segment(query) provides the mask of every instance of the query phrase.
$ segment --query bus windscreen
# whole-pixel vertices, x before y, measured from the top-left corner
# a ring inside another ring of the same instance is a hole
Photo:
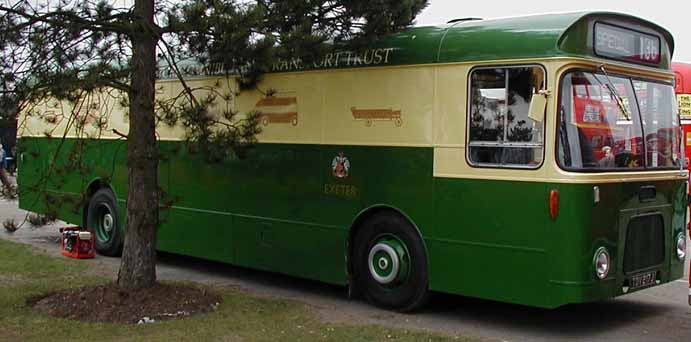
[[[608,170],[657,169],[678,168],[680,160],[679,127],[674,91],[671,85],[659,83],[585,72],[572,72],[563,79],[561,94],[558,145],[558,159],[561,166],[567,169],[604,171]],[[615,95],[608,85],[616,90],[624,104],[618,107]]]

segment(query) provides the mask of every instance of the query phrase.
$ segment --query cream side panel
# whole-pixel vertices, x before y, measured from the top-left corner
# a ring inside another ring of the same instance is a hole
[[[108,124],[103,131],[101,138],[118,139],[123,138],[117,134],[112,130],[117,130],[117,132],[127,135],[129,132],[129,108],[123,107],[122,104],[122,99],[127,97],[124,93],[117,91],[116,103],[108,113]]]
[[[121,101],[124,95],[119,91],[112,89],[104,89],[76,104],[50,99],[34,104],[21,113],[18,125],[18,136],[45,136],[62,137],[67,129],[66,137],[98,137],[108,139],[118,139],[123,137],[113,131],[126,135],[129,131],[129,119],[128,108],[123,107]],[[236,101],[232,95],[230,101],[225,101],[225,96],[234,93],[237,88],[234,79],[220,78],[200,78],[187,80],[188,86],[193,90],[196,97],[201,100],[211,93],[216,94],[216,101],[210,109],[211,114],[221,119],[224,111],[236,110]],[[156,82],[156,100],[174,99],[184,91],[181,82],[170,80]],[[156,130],[159,139],[168,140],[182,140],[185,136],[185,131],[181,124],[171,127],[159,121]],[[76,120],[81,120],[85,123],[83,131],[77,128]],[[104,123],[100,127],[98,123]],[[179,103],[187,100],[182,99]]]
[[[325,101],[324,112],[323,143],[337,145],[353,144],[358,145],[401,146],[431,146],[433,142],[434,83],[435,73],[433,67],[409,67],[405,68],[365,69],[329,72],[324,74]]]
[[[68,101],[59,101],[55,99],[48,99],[28,105],[19,115],[18,126],[18,137],[44,137],[48,136],[58,138],[63,136],[67,137],[116,138],[120,137],[112,131],[115,129],[124,134],[128,132],[127,124],[123,124],[123,118],[126,111],[121,105],[122,94],[117,89],[103,89],[83,98],[75,104]]]
[[[258,136],[259,142],[315,144],[341,144],[395,146],[431,146],[433,142],[434,124],[433,120],[435,72],[433,67],[412,67],[346,70],[333,70],[326,72],[313,72],[274,74],[267,75],[256,90],[243,92],[228,102],[223,99],[223,94],[236,93],[236,84],[224,78],[202,78],[186,80],[200,100],[211,91],[218,93],[217,105],[211,108],[211,113],[219,117],[224,110],[236,110],[242,114],[258,109],[262,114],[261,124],[262,132]],[[55,136],[66,129],[71,107],[68,103],[48,102],[36,106],[20,126],[20,135],[44,136],[46,132]],[[126,108],[121,107],[116,95],[107,100],[100,100],[101,106],[97,117],[108,121],[100,133],[100,138],[121,138],[113,129],[123,134],[128,134],[129,119]],[[157,99],[171,99],[183,92],[181,83],[174,80],[157,81],[156,93]],[[157,127],[158,138],[165,140],[184,140],[185,132],[180,124],[172,127],[160,122]],[[59,112],[63,120],[46,120],[46,113]],[[87,126],[86,132],[95,137],[99,136],[96,127]],[[71,129],[67,136],[80,136],[76,130]]]
[[[181,94],[184,90],[181,82],[174,80],[166,80],[156,82],[156,99],[171,99]],[[185,135],[184,128],[179,124],[172,127],[167,125],[164,123],[159,123],[157,126],[156,131],[160,139],[167,140],[176,140],[183,139]],[[188,80],[188,85],[192,87],[197,86],[201,83],[210,86],[214,84],[213,79],[206,79],[196,80],[198,81]]]
[[[199,100],[204,100],[207,96],[212,95],[215,97],[215,101],[209,109],[209,113],[219,120],[224,121],[222,114],[226,111],[233,111],[237,110],[235,93],[238,89],[234,78],[216,77],[210,78],[194,78],[186,80],[187,86],[192,90],[195,97]],[[182,83],[176,80],[163,80],[156,83],[156,97],[160,100],[179,98],[178,104],[183,103],[187,100]],[[162,122],[159,122],[156,129],[159,138],[165,140],[182,140],[185,136],[185,128],[179,123],[172,127]],[[124,118],[126,122],[128,118]]]
[[[63,132],[67,126],[67,121],[65,117],[69,116],[69,111],[65,114],[65,108],[59,101],[48,100],[37,103],[28,104],[28,107],[19,114],[18,123],[18,137],[42,136],[53,135],[57,132]]]
[[[468,74],[471,66],[467,65],[446,65],[437,68],[437,95],[436,102],[438,110],[438,122],[435,137],[435,145],[461,147],[465,146],[465,137],[466,123]]]

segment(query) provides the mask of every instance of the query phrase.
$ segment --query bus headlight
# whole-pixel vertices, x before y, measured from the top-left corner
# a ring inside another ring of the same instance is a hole
[[[677,256],[679,260],[684,260],[686,253],[686,238],[684,234],[683,233],[678,235],[678,238],[676,244],[676,250]]]
[[[610,267],[610,255],[605,247],[600,247],[596,252],[594,256],[594,266],[596,275],[600,279],[605,279],[609,273]]]

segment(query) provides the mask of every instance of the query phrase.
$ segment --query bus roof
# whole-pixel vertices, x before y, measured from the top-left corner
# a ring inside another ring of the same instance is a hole
[[[419,27],[412,27],[401,32],[381,39],[363,48],[351,52],[347,46],[338,45],[321,60],[306,64],[299,57],[280,60],[274,64],[268,72],[284,72],[320,69],[332,69],[441,63],[469,62],[558,57],[582,57],[586,58],[603,57],[667,70],[671,69],[671,58],[674,48],[673,37],[667,30],[649,21],[626,14],[610,12],[577,12],[534,15],[529,16],[483,20],[473,19],[453,21],[444,25]],[[204,76],[218,74],[222,68],[212,65],[199,65],[194,62],[182,62],[185,76]],[[654,62],[643,58],[643,49],[638,42],[651,37],[656,52]],[[597,40],[603,45],[604,56],[596,53],[595,42],[596,24],[602,24],[604,39]],[[159,77],[168,78],[173,74],[159,69]],[[637,52],[636,59],[619,53],[626,50],[630,53]]]
[[[674,47],[673,37],[667,30],[649,21],[625,14],[609,12],[579,12],[575,13],[545,14],[500,19],[459,21],[448,25],[412,28],[384,40],[380,45],[397,47],[401,64],[411,64],[512,59],[523,58],[537,58],[561,56],[593,57],[593,43],[592,24],[601,21],[648,33],[655,33],[661,40],[663,57],[658,67],[669,68],[669,63]]]

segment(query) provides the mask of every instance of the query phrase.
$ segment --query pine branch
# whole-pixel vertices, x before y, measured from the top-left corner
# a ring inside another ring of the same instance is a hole
[[[39,15],[30,14],[24,11],[18,10],[0,5],[0,10],[21,17],[28,21],[4,29],[10,29],[14,31],[20,31],[25,28],[41,23],[49,24],[55,27],[64,27],[73,24],[79,25],[81,27],[94,31],[109,33],[132,34],[133,28],[130,23],[132,18],[129,12],[119,13],[99,19],[86,19],[70,11],[54,11]]]
[[[191,102],[192,102],[197,106],[200,104],[194,95],[193,92],[185,80],[183,76],[178,67],[177,63],[174,58],[172,49],[166,41],[162,39],[160,42],[164,47],[167,53],[162,54],[166,61],[173,70],[175,72],[176,76],[181,83]]]

